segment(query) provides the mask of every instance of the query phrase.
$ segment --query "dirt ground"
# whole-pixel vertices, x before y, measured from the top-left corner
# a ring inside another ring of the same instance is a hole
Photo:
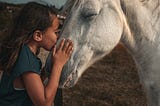
[[[97,62],[85,71],[84,73],[76,85],[72,88],[63,90],[63,100],[64,106],[147,106],[146,97],[143,89],[141,84],[140,83],[138,75],[137,69],[131,56],[130,55],[123,46],[123,45],[119,44],[110,54],[106,56],[101,60]],[[16,12],[19,8],[19,6],[10,5],[6,4],[1,4],[0,2],[0,37],[2,37],[2,32],[6,30],[9,25],[11,19]]]
[[[73,88],[67,89],[64,90],[64,97],[63,102],[64,100],[64,106],[147,106],[146,99],[146,97],[142,86],[140,83],[137,70],[133,60],[131,56],[121,44],[119,44],[112,52],[101,60],[97,62],[85,71],[81,78],[78,82]]]

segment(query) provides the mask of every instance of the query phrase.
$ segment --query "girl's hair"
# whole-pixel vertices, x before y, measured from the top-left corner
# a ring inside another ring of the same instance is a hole
[[[15,19],[13,22],[13,26],[12,26],[10,34],[9,33],[2,42],[1,44],[0,53],[0,70],[7,71],[5,72],[10,72],[14,65],[16,61],[22,46],[27,43],[28,43],[31,38],[35,30],[45,31],[48,27],[52,25],[53,17],[53,15],[56,15],[57,10],[53,7],[45,6],[34,2],[30,2],[23,7],[19,14]]]

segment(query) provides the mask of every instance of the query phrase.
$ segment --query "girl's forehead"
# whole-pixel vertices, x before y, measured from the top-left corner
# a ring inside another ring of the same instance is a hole
[[[56,23],[59,23],[60,21],[57,16],[55,16],[53,21]]]

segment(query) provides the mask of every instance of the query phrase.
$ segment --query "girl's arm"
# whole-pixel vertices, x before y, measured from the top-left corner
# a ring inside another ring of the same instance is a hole
[[[22,75],[23,82],[25,86],[26,91],[27,89],[28,94],[35,106],[51,106],[55,96],[57,90],[62,69],[64,65],[68,60],[73,50],[73,44],[72,42],[68,40],[66,42],[68,43],[64,44],[65,40],[62,40],[59,47],[56,52],[56,47],[54,48],[53,53],[53,59],[52,57],[53,66],[51,72],[50,78],[46,86],[44,86],[40,76],[37,74],[32,72],[28,72]]]

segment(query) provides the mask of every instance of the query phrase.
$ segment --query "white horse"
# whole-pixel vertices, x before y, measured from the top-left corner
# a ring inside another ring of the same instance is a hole
[[[61,36],[63,37],[73,39],[75,47],[74,48],[74,52],[71,58],[65,66],[62,73],[60,85],[62,87],[70,87],[74,85],[78,80],[86,69],[87,68],[96,61],[100,59],[107,54],[112,51],[113,48],[121,41],[128,49],[132,55],[137,65],[139,72],[139,76],[148,96],[149,104],[151,106],[160,106],[160,0],[132,0],[134,1],[128,0],[70,0],[65,4],[64,8],[69,5],[72,5],[64,26]]]
[[[139,72],[139,76],[142,83],[148,95],[149,105],[152,106],[160,106],[160,0],[99,0],[68,0],[64,7],[64,11],[69,8],[67,18],[63,29],[61,34],[61,38],[66,37],[64,38],[69,38],[74,41],[74,51],[72,56],[63,69],[60,83],[60,87],[71,87],[76,84],[76,83],[86,69],[87,68],[96,61],[100,59],[110,52],[111,52],[114,47],[121,41],[128,49],[134,58],[138,68]],[[53,2],[50,0],[43,0],[48,1]],[[44,1],[40,0],[38,1]],[[1,1],[5,0],[0,0]]]

